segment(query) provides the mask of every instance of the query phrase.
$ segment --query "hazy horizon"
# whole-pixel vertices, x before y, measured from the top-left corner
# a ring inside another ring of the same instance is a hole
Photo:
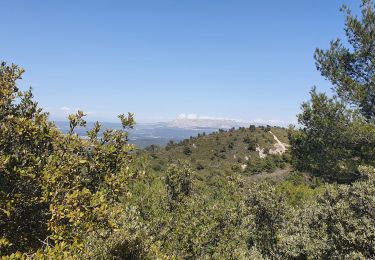
[[[248,124],[263,125],[283,126],[287,126],[291,124],[296,125],[299,123],[296,121],[292,121],[288,122],[275,119],[269,119],[257,118],[249,120],[245,120],[237,118],[210,117],[206,116],[201,116],[194,114],[181,114],[176,117],[171,119],[149,120],[150,121],[144,120],[140,121],[136,119],[136,125],[139,124],[145,125],[149,124],[151,125],[153,124],[168,123],[176,121],[190,120],[207,121],[232,121],[238,123],[242,126],[247,126]],[[118,118],[109,119],[107,118],[97,118],[93,117],[93,118],[86,114],[86,121],[92,123],[98,121],[102,123],[121,124]],[[57,117],[50,114],[50,120],[57,122],[63,122],[68,123],[69,121],[67,117]],[[70,111],[73,113],[76,111]],[[184,115],[184,117],[180,116]]]

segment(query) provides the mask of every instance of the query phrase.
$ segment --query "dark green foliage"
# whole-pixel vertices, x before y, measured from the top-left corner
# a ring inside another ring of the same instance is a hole
[[[246,137],[244,140],[245,143],[248,144],[247,150],[248,149],[250,151],[256,151],[257,144],[255,140],[252,138]]]
[[[80,139],[74,132],[76,127],[85,127],[84,113],[80,111],[70,117],[70,130],[66,136],[59,132],[33,100],[31,91],[23,92],[19,91],[15,82],[22,77],[23,70],[14,65],[8,66],[2,62],[0,69],[0,207],[0,255],[8,255],[14,253],[18,256],[35,254],[38,258],[45,254],[47,258],[66,257],[85,253],[86,238],[89,233],[103,238],[108,237],[122,225],[118,217],[122,214],[119,204],[127,191],[126,184],[137,172],[130,169],[132,159],[129,154],[134,148],[127,143],[127,133],[122,130],[107,130],[103,132],[103,138],[96,138],[101,124],[96,124],[88,134],[89,140]],[[124,129],[130,128],[134,121],[130,113],[129,117],[119,116]]]
[[[15,82],[22,77],[23,70],[14,65],[8,66],[2,62],[0,69],[0,231],[0,250],[2,254],[20,250],[25,252],[37,249],[40,245],[40,240],[44,240],[48,233],[48,205],[43,199],[43,181],[41,177],[44,166],[47,162],[48,156],[53,150],[53,136],[56,131],[47,120],[47,114],[37,107],[37,103],[33,101],[31,89],[26,92],[20,92]],[[16,98],[20,101],[15,102]]]
[[[375,240],[374,235],[375,221],[373,207],[375,204],[374,196],[375,192],[374,186],[375,168],[361,167],[360,171],[365,177],[352,185],[327,186],[324,190],[320,191],[321,194],[315,202],[307,203],[299,210],[295,211],[289,224],[280,233],[280,248],[285,258],[297,258],[328,259],[342,258],[353,259],[372,259],[375,255]]]
[[[191,194],[191,176],[193,172],[189,164],[180,161],[175,164],[171,164],[167,169],[166,174],[166,178],[165,180],[167,191],[172,207],[174,207],[175,203],[181,202],[183,199]]]
[[[246,172],[250,174],[256,174],[264,172],[266,172],[270,173],[274,171],[278,168],[282,168],[281,169],[286,167],[286,164],[279,155],[268,155],[266,158],[262,159],[258,158],[254,158],[250,160],[247,164]]]
[[[254,142],[253,144],[249,144],[247,148],[247,150],[252,151],[256,151],[256,146]]]
[[[255,246],[264,256],[272,256],[277,249],[278,235],[279,230],[283,227],[283,223],[288,220],[288,216],[290,215],[289,210],[284,201],[282,196],[278,196],[273,187],[268,184],[262,184],[258,185],[254,185],[249,192],[249,194],[246,203],[248,207],[250,216],[250,238],[247,245],[251,248]]]
[[[183,152],[185,155],[191,155],[192,153],[192,151],[190,147],[186,146],[185,145]]]
[[[351,12],[345,5],[342,9],[346,14],[345,29],[347,40],[351,46],[347,47],[343,45],[340,39],[331,42],[331,47],[327,50],[317,49],[315,53],[316,66],[323,76],[331,82],[338,96],[345,101],[358,107],[362,115],[368,120],[374,119],[375,115],[375,85],[374,81],[375,73],[375,48],[374,44],[375,40],[375,20],[374,5],[371,0],[362,0],[362,16],[359,18],[351,13]]]
[[[290,134],[292,147],[293,163],[297,169],[308,171],[331,180],[351,180],[358,176],[357,167],[362,164],[374,164],[374,159],[373,155],[375,151],[375,127],[373,124],[364,122],[361,118],[352,114],[351,111],[347,111],[343,103],[329,98],[323,94],[317,94],[314,90],[310,93],[312,98],[311,102],[303,104],[303,113],[298,118],[300,123],[306,127],[298,131],[291,130]]]
[[[311,101],[302,104],[302,112],[298,117],[299,123],[303,126],[301,130],[290,129],[290,141],[292,148],[293,164],[297,169],[309,171],[330,181],[349,182],[359,177],[358,165],[375,165],[375,123],[374,118],[375,88],[374,79],[375,67],[374,63],[375,59],[374,35],[375,21],[374,6],[371,1],[364,0],[362,6],[362,15],[361,19],[353,16],[348,9],[344,8],[347,14],[345,28],[348,41],[352,49],[344,47],[339,40],[331,43],[331,48],[326,51],[318,49],[315,54],[316,63],[319,71],[333,84],[335,96],[329,99],[325,94],[317,93],[314,88],[311,92]]]
[[[196,169],[199,170],[203,170],[205,168],[202,162],[197,162]]]

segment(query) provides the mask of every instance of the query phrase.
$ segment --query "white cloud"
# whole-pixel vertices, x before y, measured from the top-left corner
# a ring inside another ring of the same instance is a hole
[[[196,114],[185,114],[183,113],[179,115],[178,114],[177,119],[202,119]]]
[[[250,120],[250,123],[260,124],[277,125],[286,126],[290,124],[290,122],[286,122],[281,120],[273,119],[267,119],[257,118],[259,119]]]
[[[200,117],[198,115],[194,114],[188,114],[187,117],[189,119],[200,119]]]
[[[71,109],[68,107],[64,106],[59,109],[66,115],[68,115],[70,113]]]
[[[87,116],[95,114],[95,112],[89,111],[87,112],[78,107],[77,106],[74,110],[66,106],[63,106],[56,110],[56,109],[51,108],[49,109],[51,113],[56,115],[59,116],[61,115],[61,113],[65,116],[70,114],[75,113],[80,110],[84,112]]]
[[[177,119],[185,119],[186,118],[186,114],[181,114],[177,116]]]

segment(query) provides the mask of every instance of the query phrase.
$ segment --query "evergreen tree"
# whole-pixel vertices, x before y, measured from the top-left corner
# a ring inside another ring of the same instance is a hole
[[[356,106],[364,117],[368,120],[373,120],[375,116],[375,22],[374,5],[371,0],[363,0],[361,5],[362,9],[362,16],[359,18],[353,15],[347,7],[343,6],[342,11],[346,12],[346,16],[345,29],[347,40],[351,46],[349,47],[344,46],[340,39],[331,42],[330,48],[327,50],[317,49],[315,53],[316,66],[323,76],[331,82],[334,90],[340,98],[349,104]]]
[[[366,0],[362,1],[362,19],[353,16],[349,9],[344,6],[342,10],[346,12],[345,30],[351,48],[344,46],[339,39],[331,43],[330,49],[325,51],[317,49],[315,53],[317,68],[333,85],[334,96],[330,98],[324,94],[316,92],[315,87],[311,92],[311,101],[302,104],[302,112],[298,117],[298,122],[303,126],[301,130],[291,130],[289,136],[292,147],[293,164],[297,169],[309,171],[333,181],[351,181],[359,176],[358,165],[375,165],[375,141],[374,109],[375,87],[375,21],[374,6],[371,1]]]

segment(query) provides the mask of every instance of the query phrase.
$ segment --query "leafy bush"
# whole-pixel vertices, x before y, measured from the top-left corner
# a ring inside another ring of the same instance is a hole
[[[95,127],[88,132],[89,139],[83,140],[74,133],[76,126],[85,126],[84,115],[80,110],[76,115],[69,115],[70,129],[67,135],[62,134],[48,119],[47,114],[42,111],[32,99],[32,91],[21,92],[15,82],[22,77],[23,70],[14,65],[8,66],[3,62],[0,67],[0,206],[0,253],[5,255],[17,252],[30,254],[40,252],[63,255],[69,251],[73,255],[85,251],[85,240],[88,233],[94,233],[99,237],[111,236],[119,227],[118,219],[122,214],[119,204],[128,190],[126,184],[135,174],[131,166],[133,146],[127,143],[127,133],[122,130],[105,130],[101,139],[96,136],[100,131],[100,124],[96,123]],[[119,116],[124,130],[133,126],[134,121],[131,113],[126,118],[123,114]]]
[[[186,155],[191,155],[192,153],[192,151],[190,147],[186,146],[183,148],[183,153]]]

